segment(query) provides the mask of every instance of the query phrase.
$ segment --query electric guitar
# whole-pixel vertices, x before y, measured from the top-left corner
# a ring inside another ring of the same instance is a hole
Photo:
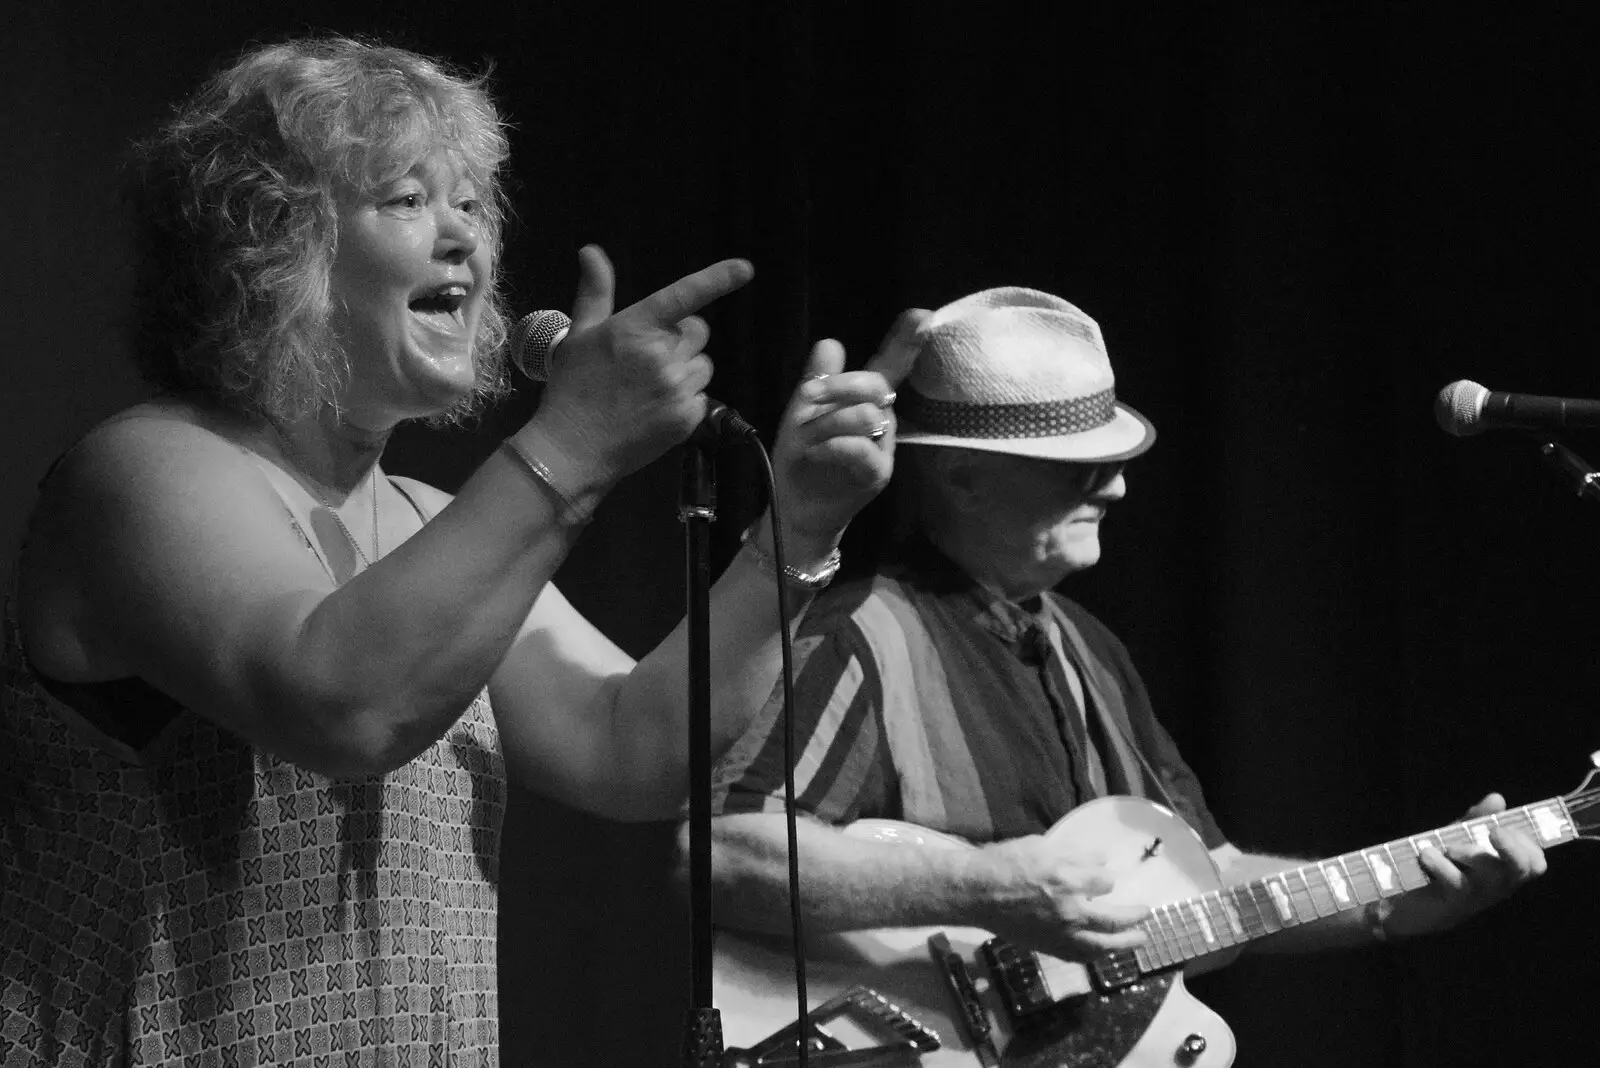
[[[1186,991],[1182,973],[1220,966],[1251,940],[1425,886],[1429,880],[1417,857],[1425,846],[1487,844],[1490,829],[1499,825],[1525,832],[1546,848],[1581,838],[1600,838],[1600,789],[1590,786],[1600,771],[1591,770],[1577,791],[1288,870],[1245,884],[1225,886],[1207,849],[1193,829],[1164,807],[1134,797],[1104,797],[1073,810],[1046,834],[1051,841],[1104,854],[1117,886],[1106,900],[1152,906],[1142,925],[1148,941],[1137,949],[1108,953],[1085,965],[1027,952],[979,928],[889,928],[807,936],[806,961],[810,1012],[799,1022],[789,939],[720,932],[714,957],[713,998],[722,1018],[726,1068],[795,1064],[797,1041],[804,1041],[813,1068],[912,1066],[928,1068],[1176,1068],[1227,1068],[1236,1046],[1228,1024]],[[850,835],[883,842],[956,849],[974,847],[953,836],[890,820],[862,820],[843,828]]]

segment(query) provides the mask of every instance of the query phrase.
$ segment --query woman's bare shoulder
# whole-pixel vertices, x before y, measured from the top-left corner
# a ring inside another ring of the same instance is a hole
[[[175,402],[151,402],[121,411],[90,430],[58,462],[43,482],[28,536],[31,557],[47,554],[58,569],[75,558],[79,563],[146,553],[157,543],[165,553],[213,552],[238,543],[242,532],[249,542],[282,540],[298,553],[290,526],[280,521],[283,503],[262,468],[271,461],[261,431],[246,421]],[[282,526],[281,539],[273,535]]]
[[[259,448],[259,442],[269,433],[264,425],[239,416],[213,411],[179,400],[150,400],[123,410],[95,425],[63,458],[63,469],[76,462],[140,466],[186,456],[242,459]]]
[[[158,503],[167,496],[187,494],[196,478],[230,477],[244,485],[238,475],[252,460],[252,431],[243,420],[210,414],[192,405],[176,402],[150,401],[127,408],[101,421],[62,453],[43,477],[29,525],[29,539],[92,513],[109,520],[121,508],[140,501]]]
[[[31,653],[42,668],[66,679],[109,677],[125,673],[126,664],[92,621],[105,613],[96,610],[108,571],[131,585],[142,576],[160,574],[160,555],[189,556],[200,547],[189,521],[200,513],[219,509],[240,516],[268,516],[270,489],[265,479],[250,477],[251,451],[243,425],[178,402],[148,402],[122,411],[99,423],[65,452],[45,478],[29,523],[18,573],[19,608]]]

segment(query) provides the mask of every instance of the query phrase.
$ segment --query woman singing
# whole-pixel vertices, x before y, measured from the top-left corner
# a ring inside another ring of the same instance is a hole
[[[340,38],[258,47],[208,83],[141,147],[134,199],[140,225],[137,356],[157,395],[99,425],[56,463],[43,484],[7,610],[0,684],[0,1065],[252,1064],[496,1064],[496,866],[506,778],[592,812],[623,819],[674,816],[685,784],[685,633],[681,627],[637,664],[575,611],[549,580],[601,498],[618,480],[684,440],[706,413],[708,327],[695,311],[749,281],[750,264],[723,260],[615,312],[611,266],[598,248],[583,249],[573,322],[537,411],[453,496],[381,469],[383,446],[401,421],[459,419],[502,389],[503,314],[496,294],[507,142],[484,84],[405,51]],[[913,351],[908,320],[868,370],[844,374],[840,347],[820,342],[780,425],[774,458],[791,562],[805,572],[823,567],[851,516],[886,483],[892,459],[892,388]],[[780,649],[766,518],[712,591],[713,742],[728,745],[775,685]]]

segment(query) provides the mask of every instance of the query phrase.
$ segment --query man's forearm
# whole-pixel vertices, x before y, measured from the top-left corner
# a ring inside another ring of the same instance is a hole
[[[944,924],[983,925],[983,905],[991,895],[991,882],[976,850],[894,845],[857,838],[801,815],[797,825],[801,879],[802,917],[811,929],[832,931],[881,927]],[[788,931],[790,913],[786,829],[779,814],[738,814],[713,820],[713,861],[716,912],[720,922],[739,929],[774,932]]]

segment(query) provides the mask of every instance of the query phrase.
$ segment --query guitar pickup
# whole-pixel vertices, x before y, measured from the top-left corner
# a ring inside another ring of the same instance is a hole
[[[992,938],[982,944],[979,951],[992,982],[1012,1020],[1020,1023],[1028,1016],[1051,1006],[1054,1002],[1038,962],[1033,954],[1018,949],[1002,939]]]
[[[805,1040],[809,1064],[819,1068],[909,1068],[918,1064],[922,1054],[942,1048],[938,1035],[911,1015],[870,988],[856,985],[816,1007],[802,1020],[782,1028],[753,1047],[728,1049],[723,1056],[723,1068],[764,1068],[798,1063],[798,1043]],[[868,1022],[891,1037],[891,1042],[863,1049],[849,1050],[822,1025],[846,1015]]]
[[[1129,986],[1140,978],[1143,973],[1137,954],[1131,950],[1121,950],[1105,954],[1090,963],[1089,971],[1096,990],[1107,992]]]

